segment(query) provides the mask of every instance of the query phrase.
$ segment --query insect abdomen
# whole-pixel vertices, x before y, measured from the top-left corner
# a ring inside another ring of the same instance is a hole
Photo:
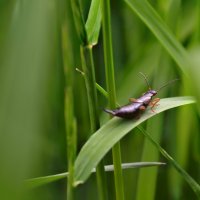
[[[135,104],[130,104],[119,108],[114,110],[111,110],[105,109],[106,112],[114,116],[117,116],[122,118],[131,119],[138,118],[140,116],[141,110],[139,109],[142,105],[142,103],[133,103]]]

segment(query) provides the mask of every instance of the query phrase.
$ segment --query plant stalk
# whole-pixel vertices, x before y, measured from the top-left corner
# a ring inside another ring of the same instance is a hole
[[[82,67],[83,69],[86,86],[88,98],[89,112],[91,129],[91,133],[93,133],[97,131],[100,127],[100,123],[98,113],[98,106],[97,97],[96,84],[94,66],[92,50],[92,46],[84,46],[86,47],[81,46],[80,50],[82,63]],[[97,178],[97,182],[99,197],[100,200],[104,200],[107,199],[107,191],[106,174],[105,174],[103,161],[101,161],[97,167],[96,170]]]
[[[112,42],[111,29],[110,8],[110,1],[108,0],[101,0],[102,14],[103,35],[104,51],[105,70],[106,72],[106,81],[108,94],[109,106],[112,109],[116,107],[116,96],[115,85],[114,66],[113,57]],[[117,200],[123,200],[124,198],[124,193],[123,178],[121,166],[121,159],[120,142],[118,142],[112,149],[112,153],[114,168],[115,185],[116,197]]]
[[[76,155],[77,138],[76,121],[74,114],[74,100],[73,87],[74,83],[73,76],[74,72],[73,67],[73,60],[69,58],[73,57],[67,52],[69,52],[71,48],[70,43],[68,40],[68,36],[69,34],[66,28],[67,24],[65,21],[62,28],[62,51],[63,59],[64,71],[65,79],[66,85],[65,83],[64,100],[64,108],[65,124],[66,134],[67,154],[68,170],[69,174],[67,180],[67,199],[69,200],[73,200],[74,198],[74,189],[73,185],[74,179],[74,163]]]

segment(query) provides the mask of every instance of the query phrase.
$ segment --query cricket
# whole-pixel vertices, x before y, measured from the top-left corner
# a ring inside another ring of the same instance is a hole
[[[146,92],[140,97],[136,99],[134,98],[130,98],[129,101],[130,103],[128,104],[115,109],[114,110],[104,109],[104,111],[112,115],[112,116],[116,116],[121,118],[130,119],[139,119],[141,115],[147,108],[149,106],[151,107],[151,111],[154,112],[155,112],[153,108],[154,108],[159,105],[158,103],[160,100],[160,98],[155,98],[153,99],[154,95],[155,97],[159,91],[170,84],[180,79],[174,79],[168,82],[162,86],[157,90],[155,90],[151,89],[149,82],[146,75],[141,72],[140,73],[143,77],[148,87],[148,91]]]

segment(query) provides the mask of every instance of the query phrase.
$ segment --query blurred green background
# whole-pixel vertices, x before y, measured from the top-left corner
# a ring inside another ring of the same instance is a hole
[[[69,122],[65,120],[64,113],[65,100],[68,96],[66,89],[73,78],[72,85],[74,115],[77,123],[77,152],[90,137],[90,125],[86,90],[84,80],[81,74],[76,72],[75,68],[81,69],[80,48],[80,41],[77,35],[70,3],[68,0],[9,0],[11,1],[1,0],[0,5],[0,154],[0,199],[38,199],[59,200],[66,199],[66,179],[61,180],[29,191],[24,191],[23,180],[30,178],[60,173],[67,170],[67,154],[65,126]],[[197,67],[191,68],[189,73],[183,73],[165,49],[143,22],[131,10],[124,1],[111,1],[111,12],[115,75],[115,80],[117,91],[117,102],[121,105],[126,104],[130,97],[138,97],[148,89],[145,83],[138,73],[142,72],[148,75],[152,87],[156,89],[169,80],[179,78],[178,82],[162,90],[159,94],[159,98],[178,96],[195,95],[199,100],[200,92],[199,87],[200,65],[200,0],[189,1],[171,0],[150,0],[149,2],[160,15],[177,39],[188,52]],[[200,143],[199,120],[199,106],[190,105],[184,107],[168,111],[149,120],[144,125],[151,134],[196,181],[200,184]],[[124,179],[125,195],[127,200],[136,199],[196,199],[195,194],[179,174],[168,165],[163,167],[144,169],[131,169],[123,171]],[[122,162],[157,161],[167,162],[149,142],[135,130],[121,140]],[[98,43],[93,49],[96,82],[106,89],[102,39],[101,32]],[[96,175],[92,175],[86,183],[76,188],[75,193],[75,199],[83,199],[90,200],[97,199]],[[115,199],[113,173],[108,171],[107,176],[109,199]],[[102,94],[98,93],[99,111],[103,125],[105,116],[101,109],[107,107],[107,100]],[[83,17],[86,21],[91,1],[86,0],[80,1]],[[109,152],[106,158],[106,164],[113,163]],[[69,75],[68,69],[72,69]]]

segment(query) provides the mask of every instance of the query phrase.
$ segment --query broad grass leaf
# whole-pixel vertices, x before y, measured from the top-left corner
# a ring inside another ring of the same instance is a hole
[[[158,114],[159,113],[172,108],[188,104],[194,103],[196,101],[191,97],[174,97],[172,98],[161,99],[160,104],[156,109],[156,113],[152,113],[150,109],[147,109],[145,113],[140,117],[142,118],[133,120],[128,120],[122,119],[115,117],[102,126],[97,132],[93,134],[82,148],[75,162],[75,180],[74,185],[76,185],[85,182],[90,175],[92,170],[111,148],[115,144],[131,130],[146,120]]]

